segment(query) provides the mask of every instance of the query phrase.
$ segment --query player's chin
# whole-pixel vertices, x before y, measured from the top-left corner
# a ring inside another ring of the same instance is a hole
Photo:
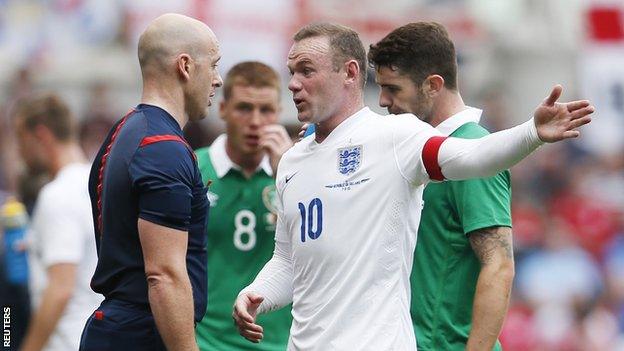
[[[387,109],[389,113],[394,115],[398,115],[407,113],[408,112],[404,110],[399,108],[393,107],[391,107]]]
[[[249,156],[256,156],[259,154],[263,153],[264,150],[261,144],[257,143],[245,143],[243,146],[243,153]]]
[[[299,110],[298,113],[297,117],[300,122],[305,123],[312,123],[311,120],[312,117],[310,112],[307,110]]]
[[[197,121],[202,120],[208,117],[209,111],[209,104],[206,105],[202,107],[204,108],[198,108],[194,113],[189,115],[189,120],[193,121]]]

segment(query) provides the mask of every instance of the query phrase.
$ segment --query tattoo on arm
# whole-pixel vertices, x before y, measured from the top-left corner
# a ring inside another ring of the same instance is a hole
[[[472,248],[482,265],[486,265],[489,264],[497,253],[508,259],[513,258],[513,252],[511,232],[511,228],[507,227],[490,227],[473,231],[469,233],[469,238]]]

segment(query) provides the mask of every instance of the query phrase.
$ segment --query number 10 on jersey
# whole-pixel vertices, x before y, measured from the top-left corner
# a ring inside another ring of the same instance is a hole
[[[306,242],[306,236],[313,240],[319,238],[322,232],[323,217],[322,202],[319,198],[314,198],[307,207],[303,203],[299,202],[298,205],[301,217],[301,241]]]

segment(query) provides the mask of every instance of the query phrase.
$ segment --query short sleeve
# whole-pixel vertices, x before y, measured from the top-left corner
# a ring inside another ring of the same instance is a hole
[[[138,194],[138,202],[139,218],[167,227],[184,231],[188,231],[191,217],[191,205],[193,196],[194,160],[186,146],[182,142],[172,141],[163,141],[144,146],[139,148],[130,162],[129,171],[133,187]]]
[[[410,183],[421,184],[427,183],[432,178],[428,173],[423,162],[423,153],[425,145],[429,140],[435,137],[443,139],[441,133],[412,114],[403,114],[398,116],[390,115],[385,117],[391,128],[394,153],[398,167],[404,178],[406,178]],[[437,164],[437,149],[432,156]]]
[[[91,233],[91,228],[84,226],[85,221],[80,217],[85,212],[78,212],[71,203],[74,199],[58,196],[43,190],[39,197],[33,220],[33,230],[35,231],[42,263],[46,268],[58,263],[68,263],[79,264],[83,257],[85,248],[85,233]]]
[[[466,234],[479,229],[496,226],[504,226],[511,227],[511,195],[510,172],[504,171],[492,177],[460,181],[448,182],[450,187],[458,215],[461,222],[464,234]]]

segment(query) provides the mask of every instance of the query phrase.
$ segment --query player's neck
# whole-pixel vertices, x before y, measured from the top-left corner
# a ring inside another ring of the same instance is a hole
[[[141,99],[141,104],[148,104],[161,108],[171,115],[178,123],[181,129],[183,129],[189,119],[186,115],[184,107],[184,98],[180,89],[165,89],[161,88],[169,85],[156,82],[153,80],[145,80],[144,82],[143,91]]]
[[[232,162],[240,167],[243,174],[248,180],[256,171],[258,167],[262,161],[264,154],[263,153],[251,154],[245,154],[241,152],[231,145],[229,139],[226,143],[226,153]]]
[[[361,95],[360,95],[349,100],[340,107],[343,107],[337,111],[334,115],[315,125],[315,141],[318,143],[322,143],[330,134],[330,133],[342,123],[357,112],[361,110],[365,106]]]
[[[87,160],[84,153],[80,147],[76,142],[71,141],[66,143],[58,143],[52,147],[54,150],[52,154],[50,167],[49,172],[51,177],[55,177],[61,169],[71,164],[76,163],[85,163]]]
[[[462,98],[458,91],[445,91],[441,97],[434,104],[432,117],[429,122],[433,127],[437,127],[441,123],[458,113],[466,109],[467,107],[464,103]]]

